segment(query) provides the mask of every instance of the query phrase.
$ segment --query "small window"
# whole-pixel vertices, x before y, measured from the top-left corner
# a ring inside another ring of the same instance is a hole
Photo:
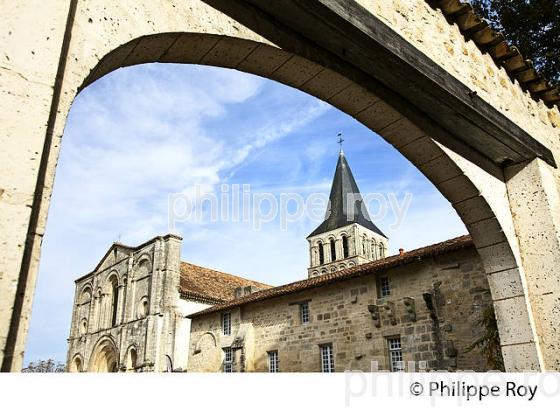
[[[343,256],[344,258],[348,258],[349,254],[348,242],[348,238],[347,236],[343,236],[342,238],[343,252]]]
[[[336,247],[334,239],[331,239],[330,241],[330,245],[331,261],[335,261],[336,259]]]
[[[118,309],[119,305],[118,303],[119,291],[118,284],[115,279],[112,289],[111,313],[111,326],[113,327],[117,325],[118,313]]]
[[[88,322],[86,318],[83,318],[80,323],[79,328],[79,334],[81,335],[85,335],[87,332]]]
[[[223,313],[222,316],[222,323],[223,335],[231,335],[231,313],[227,312],[229,313]]]
[[[385,251],[384,247],[382,243],[380,243],[379,246],[379,256],[380,258],[384,258],[385,256]]]
[[[332,344],[320,345],[321,355],[321,366],[322,372],[327,373],[334,372],[334,364],[333,349]]]
[[[389,351],[390,367],[391,372],[395,372],[404,371],[404,365],[402,351],[401,340],[400,336],[396,336],[387,339]]]
[[[310,319],[309,310],[309,306],[308,302],[305,302],[300,304],[300,316],[301,322],[302,324],[306,324],[309,323]]]
[[[324,250],[322,242],[321,244],[320,242],[318,246],[319,252],[319,263],[320,265],[324,264]]]
[[[224,348],[224,353],[223,372],[225,373],[229,373],[233,372],[233,352],[231,348]]]
[[[379,288],[379,296],[382,297],[390,296],[390,290],[391,292],[389,277],[387,276],[383,276],[379,278],[379,284],[378,282]]]
[[[271,373],[275,373],[279,372],[279,364],[278,351],[270,351],[268,352],[269,372]]]
[[[377,250],[377,245],[375,241],[376,240],[372,240],[371,247],[371,255],[374,260],[378,259]]]

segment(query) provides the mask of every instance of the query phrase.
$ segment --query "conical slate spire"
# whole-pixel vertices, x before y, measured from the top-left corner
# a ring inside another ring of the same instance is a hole
[[[347,161],[341,149],[339,156],[333,181],[329,198],[329,203],[324,221],[307,237],[310,237],[337,229],[351,224],[356,223],[384,237],[386,237],[376,225],[371,220]]]

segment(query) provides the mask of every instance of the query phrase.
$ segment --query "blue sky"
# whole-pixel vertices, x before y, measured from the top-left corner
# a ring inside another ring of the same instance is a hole
[[[400,203],[408,193],[413,195],[406,216],[399,226],[394,225],[395,215],[390,212],[385,218],[373,221],[389,236],[390,254],[402,247],[408,250],[466,233],[464,226],[450,205],[423,175],[385,141],[350,117],[327,104],[299,91],[265,79],[232,70],[188,65],[150,64],[118,70],[90,85],[74,101],[66,127],[43,246],[38,283],[25,361],[49,358],[64,361],[71,314],[75,279],[92,270],[111,244],[118,240],[130,245],[137,245],[156,235],[168,232],[168,195],[174,193],[193,194],[193,187],[198,186],[205,193],[219,193],[222,184],[250,184],[251,193],[295,193],[305,198],[314,193],[328,194],[338,154],[337,133],[343,132],[345,153],[362,193],[392,194]],[[182,259],[194,263],[276,285],[305,278],[308,261],[308,247],[305,238],[320,222],[316,218],[304,217],[288,224],[286,229],[281,229],[278,217],[255,231],[251,222],[193,220],[175,224],[175,231],[183,236]]]

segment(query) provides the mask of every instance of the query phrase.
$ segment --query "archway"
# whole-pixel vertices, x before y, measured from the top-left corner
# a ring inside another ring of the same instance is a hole
[[[127,353],[126,360],[126,372],[136,372],[137,368],[137,356],[138,358],[137,350],[136,346],[130,346]]]
[[[59,64],[53,95],[51,89],[40,91],[45,99],[54,101],[48,113],[37,113],[37,118],[44,116],[48,125],[35,133],[34,148],[25,150],[42,152],[40,169],[28,180],[17,182],[21,192],[35,192],[20,207],[32,207],[33,213],[23,212],[18,217],[26,232],[20,230],[6,235],[10,243],[27,245],[13,250],[7,271],[18,280],[20,298],[12,294],[4,299],[2,309],[13,313],[0,326],[6,345],[3,370],[20,368],[37,265],[61,136],[71,103],[78,91],[100,77],[120,67],[149,62],[170,62],[212,65],[237,69],[282,82],[326,101],[357,119],[391,143],[430,179],[455,208],[472,235],[488,275],[497,314],[507,370],[559,368],[558,337],[545,313],[555,311],[552,299],[559,286],[551,282],[552,292],[544,297],[536,284],[538,255],[525,239],[532,235],[530,224],[522,216],[523,200],[519,198],[525,183],[532,178],[541,181],[537,199],[557,201],[556,174],[540,160],[510,168],[495,163],[453,137],[442,124],[435,123],[426,115],[399,104],[392,94],[372,78],[346,64],[344,60],[326,57],[320,50],[278,29],[280,34],[272,35],[273,26],[262,26],[259,33],[295,41],[291,51],[283,50],[241,24],[199,1],[191,1],[188,7],[178,8],[173,4],[162,6],[165,10],[145,5],[134,13],[117,4],[72,4],[67,17],[62,6],[51,13],[53,21],[67,23],[61,58],[53,54],[52,65]],[[539,109],[518,95],[517,106],[529,106],[533,112],[526,112],[516,119],[530,130],[534,136],[550,143],[556,153],[559,146],[552,144],[554,116],[543,111],[539,118],[543,124],[532,118]],[[545,270],[553,275],[558,252],[557,218],[548,214],[554,208],[549,204],[535,209],[547,224],[545,228],[555,239],[545,247],[549,253]],[[479,53],[450,30],[445,30],[443,17],[422,9],[421,14],[462,45],[468,54]],[[454,53],[445,54],[441,34],[432,33],[440,43],[431,54],[429,49],[422,50],[445,67],[445,58],[451,59]],[[468,72],[455,74],[491,101],[496,101],[484,87],[470,82]],[[367,10],[374,16],[394,15],[396,31],[399,26],[398,10],[388,8]],[[511,86],[500,87],[502,102],[507,106]],[[107,14],[125,17],[116,31]],[[28,157],[13,169],[34,169]],[[477,55],[479,63],[491,71],[490,63]],[[405,42],[415,43],[405,29],[402,33]],[[468,66],[473,73],[481,68]],[[37,11],[28,10],[30,18]],[[501,111],[508,112],[498,101]],[[396,64],[385,60],[382,64]],[[146,22],[145,15],[153,16]]]
[[[104,339],[98,343],[91,355],[89,362],[88,371],[91,372],[118,372],[118,353],[114,343],[109,339]]]
[[[73,373],[76,372],[82,372],[83,370],[83,360],[81,356],[77,355],[73,359],[69,366],[68,371]]]

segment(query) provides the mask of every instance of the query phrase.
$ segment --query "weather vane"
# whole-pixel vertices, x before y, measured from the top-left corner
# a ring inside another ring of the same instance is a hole
[[[344,139],[342,137],[342,133],[338,133],[338,141],[337,141],[340,146],[340,152],[342,152],[342,144],[344,141]]]

